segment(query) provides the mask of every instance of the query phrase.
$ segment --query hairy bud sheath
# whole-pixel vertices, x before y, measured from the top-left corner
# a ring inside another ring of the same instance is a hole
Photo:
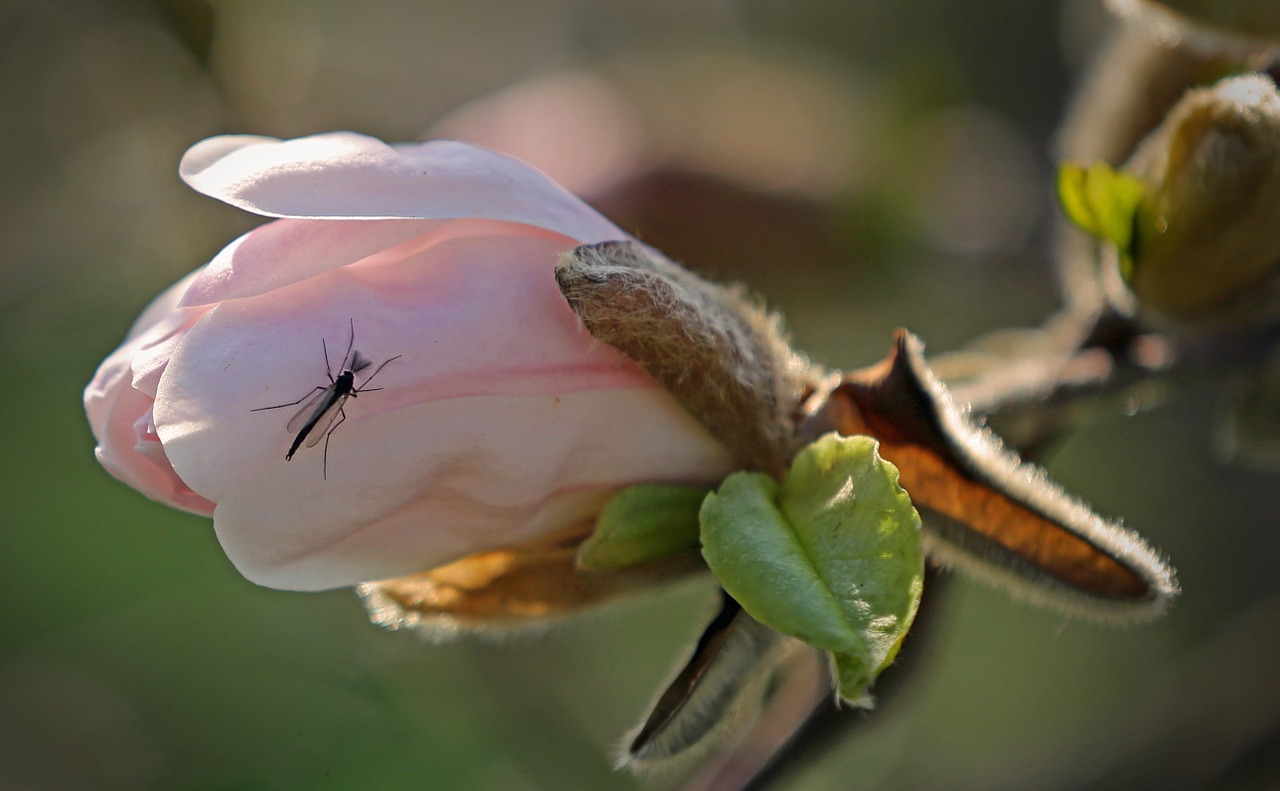
[[[608,242],[581,246],[564,255],[555,275],[563,293],[592,336],[621,350],[667,388],[746,468],[775,472],[784,469],[796,447],[795,413],[804,385],[807,363],[787,346],[779,330],[779,320],[746,298],[741,291],[709,283],[638,243]]]

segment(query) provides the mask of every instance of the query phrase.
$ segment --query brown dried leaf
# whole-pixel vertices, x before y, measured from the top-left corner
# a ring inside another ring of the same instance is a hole
[[[591,571],[578,568],[575,557],[584,533],[580,531],[553,543],[477,553],[429,571],[405,577],[365,583],[357,587],[375,623],[391,629],[412,628],[444,641],[464,632],[504,632],[543,627],[549,623],[647,588],[667,583],[686,575],[705,570],[696,550],[659,561],[622,569]]]
[[[809,420],[805,433],[813,438],[833,429],[843,434],[867,434],[881,441],[880,453],[899,468],[901,483],[922,513],[927,552],[934,559],[1004,587],[1033,602],[1101,621],[1139,621],[1161,614],[1177,591],[1173,569],[1138,535],[1102,518],[1048,479],[1042,470],[1015,457],[993,434],[976,426],[952,401],[925,363],[920,342],[906,331],[899,331],[892,354],[881,363],[845,376]]]

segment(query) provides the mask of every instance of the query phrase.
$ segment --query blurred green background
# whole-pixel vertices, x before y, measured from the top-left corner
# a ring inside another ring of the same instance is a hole
[[[1096,2],[820,0],[473,0],[463,3],[386,0],[11,0],[0,8],[0,238],[5,239],[0,336],[7,379],[0,474],[0,789],[628,789],[641,785],[605,759],[715,605],[707,584],[691,584],[562,626],[542,637],[436,646],[371,626],[352,593],[292,594],[257,588],[235,574],[205,520],[171,511],[116,483],[95,464],[80,390],[150,298],[258,220],[189,192],[175,176],[179,156],[195,140],[227,131],[289,136],[349,127],[391,140],[414,140],[433,128],[500,137],[482,112],[450,118],[456,107],[525,80],[591,72],[626,102],[546,111],[606,123],[628,113],[632,156],[586,168],[582,190],[626,226],[690,265],[749,283],[785,313],[797,344],[828,365],[852,367],[880,359],[896,326],[909,326],[940,352],[1002,325],[1035,325],[1058,304],[1049,256],[1051,140],[1083,57],[1106,21]],[[1186,591],[1168,619],[1129,631],[1096,627],[1030,608],[960,579],[948,587],[923,658],[904,694],[866,720],[841,746],[782,786],[809,789],[1192,787],[1208,776],[1233,788],[1275,788],[1280,624],[1276,477],[1215,464],[1209,449],[1223,383],[1205,382],[1161,410],[1080,430],[1049,463],[1054,475],[1106,514],[1120,515],[1173,557]]]

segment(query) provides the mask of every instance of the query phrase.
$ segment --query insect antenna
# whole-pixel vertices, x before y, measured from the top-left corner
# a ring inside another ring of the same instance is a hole
[[[367,386],[386,365],[395,360],[399,359],[404,355],[397,355],[386,360],[378,366],[378,368],[364,381],[363,386],[359,389],[360,391],[369,390],[379,390],[382,388],[367,388]]]
[[[349,318],[350,335],[348,347],[343,357],[343,366],[342,370],[350,369],[347,364],[347,360],[352,354],[354,347],[354,323],[353,318]]]
[[[327,351],[327,344],[322,336],[322,348],[324,352],[326,374],[331,383],[335,382],[332,372],[332,368]]]

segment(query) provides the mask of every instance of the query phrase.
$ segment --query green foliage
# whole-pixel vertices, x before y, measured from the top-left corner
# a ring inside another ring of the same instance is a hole
[[[606,569],[627,567],[669,556],[697,547],[699,532],[698,513],[708,489],[676,485],[639,485],[622,490],[610,500],[599,518],[595,532],[580,548],[577,562],[584,569]]]
[[[759,622],[832,653],[841,698],[857,703],[880,671],[890,663],[917,610],[924,580],[919,518],[906,492],[898,485],[898,471],[878,455],[878,443],[868,437],[840,437],[832,434],[801,451],[781,485],[763,473],[738,473],[728,478],[719,491],[708,496],[701,510],[703,554],[722,586]]]
[[[1132,274],[1135,215],[1146,191],[1141,180],[1130,174],[1115,170],[1105,163],[1097,162],[1086,166],[1073,163],[1062,163],[1058,173],[1058,195],[1064,213],[1071,222],[1089,234],[1114,245],[1119,253],[1121,274],[1127,279]]]

